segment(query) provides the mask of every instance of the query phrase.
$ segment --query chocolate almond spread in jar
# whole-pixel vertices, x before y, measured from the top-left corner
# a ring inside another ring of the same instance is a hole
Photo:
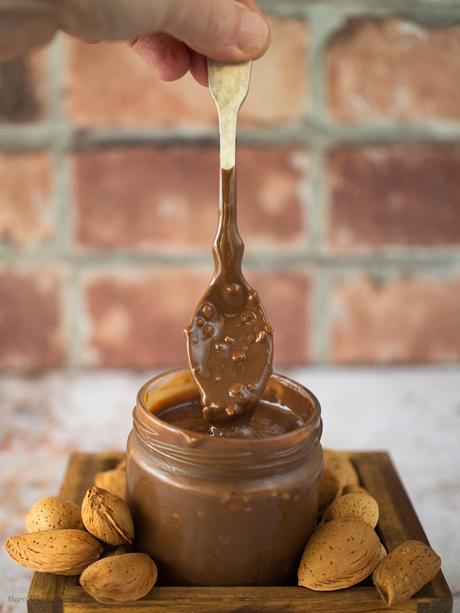
[[[147,382],[139,392],[134,414],[134,428],[129,437],[127,461],[128,502],[133,512],[136,526],[136,550],[147,552],[158,563],[160,583],[180,585],[279,585],[292,581],[305,544],[316,523],[319,480],[322,463],[320,440],[322,425],[318,400],[306,388],[284,376],[273,373],[249,420],[222,425],[212,425],[203,417],[199,391],[189,371],[183,370],[163,374]]]

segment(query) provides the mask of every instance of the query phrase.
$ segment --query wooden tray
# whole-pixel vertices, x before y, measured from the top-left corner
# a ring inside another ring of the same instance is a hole
[[[75,577],[61,577],[44,573],[34,573],[28,595],[28,611],[32,613],[58,613],[62,612],[87,613],[106,610],[118,612],[209,613],[243,612],[248,613],[374,613],[378,611],[386,611],[430,613],[448,613],[452,611],[452,596],[442,573],[408,602],[397,607],[387,608],[370,583],[359,585],[349,589],[332,592],[316,592],[295,586],[279,587],[155,587],[149,596],[136,602],[123,605],[102,605],[96,602],[83,591]],[[409,499],[388,455],[382,452],[351,453],[351,458],[359,474],[362,484],[378,501],[381,513],[378,528],[379,535],[386,548],[390,550],[405,540],[414,538],[426,542],[426,537]],[[92,485],[95,472],[114,467],[124,455],[120,453],[106,453],[90,454],[78,453],[71,456],[60,494],[80,504],[87,488]]]

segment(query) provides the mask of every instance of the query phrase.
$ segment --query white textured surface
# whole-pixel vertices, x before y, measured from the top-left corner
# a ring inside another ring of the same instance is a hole
[[[323,409],[324,429],[323,442],[326,446],[347,449],[385,449],[390,451],[432,545],[442,555],[444,572],[453,592],[459,594],[453,611],[460,612],[460,369],[425,368],[397,369],[302,369],[287,373],[310,388],[319,398]],[[4,376],[0,382],[0,497],[0,537],[2,544],[7,535],[23,531],[23,520],[28,507],[39,497],[56,493],[63,475],[69,452],[76,450],[97,451],[123,448],[131,425],[131,413],[137,389],[148,376],[144,373],[116,372],[95,372],[79,373],[55,372],[33,377]],[[30,573],[12,564],[2,549],[0,556],[0,611],[24,611]]]

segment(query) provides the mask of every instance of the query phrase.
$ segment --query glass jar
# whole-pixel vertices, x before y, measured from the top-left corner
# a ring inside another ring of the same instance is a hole
[[[162,374],[150,380],[140,389],[133,414],[134,426],[128,440],[127,463],[127,497],[134,515],[136,528],[136,550],[148,553],[158,563],[160,583],[180,585],[280,585],[293,580],[303,548],[316,523],[320,474],[322,466],[320,405],[314,395],[304,387],[284,376],[273,374],[266,388],[262,399],[292,408],[305,424],[285,434],[256,439],[219,438],[178,428],[159,419],[155,414],[169,407],[199,399],[199,392],[188,370],[177,370]]]

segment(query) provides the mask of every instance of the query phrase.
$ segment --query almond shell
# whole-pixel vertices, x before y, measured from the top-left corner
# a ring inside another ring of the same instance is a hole
[[[134,526],[132,516],[128,506],[125,500],[104,489],[97,487],[92,487],[87,491],[82,504],[82,517],[83,523],[86,529],[100,540],[111,545],[120,545],[131,543],[134,537]]]
[[[379,517],[379,507],[377,502],[373,497],[366,493],[361,493],[351,493],[343,495],[334,500],[327,510],[324,516],[324,521],[328,521],[336,519],[360,519],[369,524],[373,529],[377,525]]]
[[[400,604],[408,600],[425,585],[434,578],[441,568],[441,558],[425,543],[415,540],[410,540],[403,543],[390,552],[379,564],[373,573],[373,581],[380,595],[388,606]]]
[[[59,497],[49,496],[40,499],[32,505],[26,516],[26,531],[32,533],[55,529],[81,529],[83,526],[79,507],[74,503]]]
[[[381,558],[382,552],[381,544],[374,530],[366,523],[361,520],[334,520],[322,525],[315,531],[305,547],[298,571],[298,585],[317,591],[331,591],[351,587],[371,575]]]
[[[101,603],[108,604],[128,602],[137,600],[148,594],[156,583],[157,577],[157,567],[150,557],[142,553],[127,553],[103,558],[90,566],[81,574],[80,583],[84,590],[96,600]]]
[[[40,572],[46,572],[61,575],[78,575],[88,566],[97,560],[102,553],[103,547],[93,536],[82,530],[69,529],[51,530],[9,537],[6,542],[5,548],[9,556],[21,566]]]

